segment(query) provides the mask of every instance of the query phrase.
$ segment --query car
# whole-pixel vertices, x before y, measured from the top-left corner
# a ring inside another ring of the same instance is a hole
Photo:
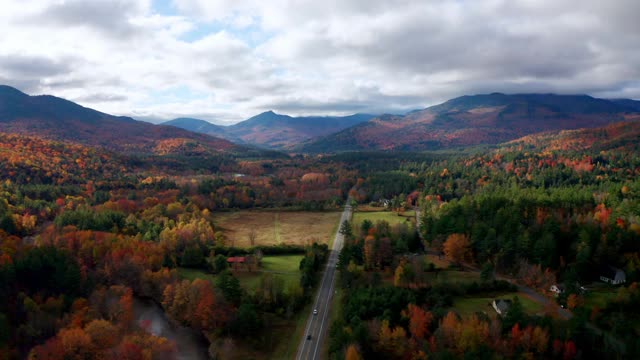
[[[318,314],[318,310],[316,309],[313,310],[313,315],[317,315]]]
[[[308,334],[306,339],[309,340],[313,339],[311,338],[313,337],[309,334]]]

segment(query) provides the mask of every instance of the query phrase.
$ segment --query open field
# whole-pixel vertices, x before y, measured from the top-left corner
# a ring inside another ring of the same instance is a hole
[[[585,297],[584,295],[585,300],[584,304],[586,308],[593,309],[595,306],[601,309],[605,308],[610,301],[616,298],[617,294],[617,288],[613,288],[608,286],[602,286],[591,288],[586,292]]]
[[[227,246],[242,247],[252,247],[250,236],[254,231],[255,235],[254,245],[276,245],[280,244],[303,245],[314,242],[329,244],[335,235],[335,231],[341,214],[340,212],[280,212],[258,211],[239,211],[235,212],[215,214],[214,220],[217,229],[222,231],[225,236]]]
[[[367,219],[374,223],[380,220],[384,220],[388,222],[392,226],[396,224],[403,223],[415,223],[415,212],[413,210],[404,212],[402,216],[397,215],[395,212],[389,211],[372,211],[374,212],[358,211],[354,212],[353,217],[353,221],[354,229],[359,229],[362,222]]]
[[[446,270],[438,273],[436,272],[432,272],[428,273],[428,281],[435,283],[471,283],[475,281],[480,282],[480,277],[479,273],[462,271],[452,270]]]
[[[530,298],[524,293],[513,292],[511,293],[498,293],[492,296],[470,297],[461,297],[455,298],[453,306],[451,309],[456,311],[460,316],[464,317],[469,316],[477,312],[485,312],[490,315],[496,314],[491,304],[492,301],[497,298],[510,299],[517,295],[525,312],[531,315],[542,312],[544,307]]]
[[[301,255],[282,255],[280,256],[264,256],[262,262],[262,267],[257,271],[252,272],[244,271],[234,271],[233,274],[239,281],[241,286],[250,293],[254,291],[259,285],[261,276],[266,273],[273,273],[273,277],[279,277],[283,279],[285,283],[285,290],[289,283],[299,283],[300,279],[299,264],[303,256]],[[193,280],[197,278],[215,281],[216,275],[198,269],[182,268],[178,268],[178,275],[184,279]]]
[[[279,256],[264,256],[262,260],[262,270],[277,272],[288,272],[292,273],[299,274],[299,266],[302,259],[304,255],[281,255]]]

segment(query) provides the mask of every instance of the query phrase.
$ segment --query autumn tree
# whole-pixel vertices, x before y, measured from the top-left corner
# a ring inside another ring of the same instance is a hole
[[[350,344],[346,351],[345,358],[345,360],[362,360],[363,358],[358,350],[357,346],[354,344]]]
[[[448,236],[444,244],[444,252],[447,259],[455,263],[460,264],[464,261],[468,259],[471,253],[470,250],[470,243],[468,237],[464,234],[455,233]]]

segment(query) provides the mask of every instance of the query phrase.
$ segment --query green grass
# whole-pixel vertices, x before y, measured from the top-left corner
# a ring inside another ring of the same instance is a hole
[[[299,283],[300,279],[299,266],[300,262],[303,257],[302,255],[276,255],[272,256],[264,256],[262,262],[262,270],[274,272],[272,276],[284,279],[285,284],[285,289],[292,283]],[[259,286],[261,276],[266,273],[262,271],[246,272],[248,271],[235,271],[234,275],[239,281],[241,286],[246,290],[251,293]],[[198,269],[184,268],[178,268],[178,274],[180,278],[192,281],[197,278],[209,280],[215,283],[216,275]]]
[[[262,260],[262,269],[265,270],[280,272],[292,272],[299,273],[299,268],[300,262],[304,255],[283,255],[281,256],[264,256]]]
[[[602,309],[606,307],[611,300],[617,296],[617,290],[613,288],[605,287],[601,287],[603,288],[598,288],[587,291],[585,295],[585,302],[584,304],[586,308],[592,309],[595,307]]]
[[[451,309],[457,312],[460,316],[465,317],[469,316],[477,312],[485,312],[491,315],[496,313],[491,304],[492,301],[497,298],[511,299],[515,296],[518,296],[525,312],[532,315],[543,311],[543,306],[522,293],[511,292],[513,293],[498,293],[491,296],[469,297],[458,297],[454,299],[454,303]]]
[[[201,279],[213,281],[215,280],[215,275],[206,272],[198,269],[184,268],[178,268],[178,276],[182,279],[184,279],[192,281],[196,279]]]
[[[478,273],[461,271],[453,270],[446,270],[438,273],[432,272],[428,274],[430,282],[435,283],[470,283],[476,281],[480,281],[480,277]]]
[[[395,212],[389,211],[361,212],[354,212],[353,219],[354,229],[359,229],[362,222],[366,219],[370,220],[374,224],[378,221],[383,220],[387,221],[391,226],[401,223],[411,223],[415,218],[415,213],[412,209],[411,211],[406,211],[402,216],[398,216]]]

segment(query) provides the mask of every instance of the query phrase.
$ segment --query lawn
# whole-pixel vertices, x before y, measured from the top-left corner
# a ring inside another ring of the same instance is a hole
[[[262,260],[262,270],[266,270],[276,272],[289,272],[299,274],[299,266],[302,259],[304,255],[283,255],[281,256],[264,256]]]
[[[515,296],[518,296],[525,312],[531,315],[539,313],[543,311],[543,306],[533,300],[523,293],[511,292],[513,293],[498,293],[492,296],[470,297],[459,297],[454,299],[454,303],[452,309],[456,311],[460,316],[465,317],[469,316],[477,312],[485,312],[490,315],[495,314],[495,311],[491,305],[491,303],[495,298],[511,299]]]
[[[401,217],[394,212],[390,211],[380,211],[368,212],[356,211],[353,216],[354,229],[359,229],[362,223],[365,219],[369,220],[374,224],[378,221],[383,220],[387,221],[391,226],[401,223],[415,223],[415,213],[412,209],[411,211],[406,211]]]
[[[268,272],[272,272],[274,277],[278,277],[283,279],[285,283],[285,290],[290,283],[299,283],[300,279],[299,264],[303,256],[301,255],[280,255],[278,256],[264,256],[262,262],[262,268],[258,271],[251,272],[245,271],[234,271],[234,275],[239,281],[241,286],[250,293],[254,291],[259,285],[261,276]],[[216,275],[198,269],[182,268],[178,268],[178,274],[180,278],[187,279],[192,281],[197,278],[206,280],[215,281]]]
[[[608,287],[600,287],[591,289],[587,291],[584,297],[586,302],[584,304],[586,308],[592,309],[595,307],[602,309],[606,307],[611,300],[617,296],[617,289],[613,288],[606,286]]]
[[[445,271],[440,271],[439,273],[433,272],[428,273],[428,280],[433,283],[471,283],[475,281],[480,282],[480,277],[478,273],[453,270],[447,270]]]
[[[227,246],[244,247],[249,247],[253,245],[276,245],[281,244],[306,245],[314,242],[329,244],[335,235],[341,212],[289,212],[255,211],[248,210],[225,213],[219,213],[214,216],[214,221],[217,230],[221,230],[225,237]],[[254,244],[250,243],[252,231],[255,235]]]

